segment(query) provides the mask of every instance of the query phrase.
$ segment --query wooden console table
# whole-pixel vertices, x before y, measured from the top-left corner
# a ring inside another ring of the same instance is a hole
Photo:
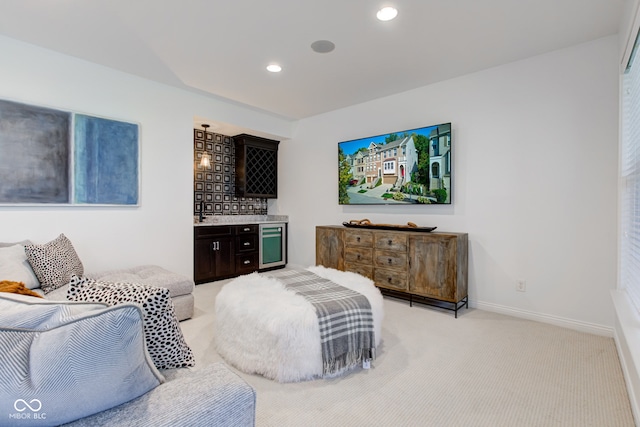
[[[361,229],[330,225],[316,227],[316,264],[344,271],[352,271],[372,279],[377,287],[385,294],[410,300],[410,307],[414,301],[454,311],[457,319],[458,309],[468,305],[467,279],[468,275],[468,237],[467,233],[425,232],[409,231],[405,229],[396,231],[390,230]]]

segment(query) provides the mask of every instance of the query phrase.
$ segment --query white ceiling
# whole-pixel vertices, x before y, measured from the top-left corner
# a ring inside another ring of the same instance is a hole
[[[209,94],[291,119],[298,119],[326,112],[617,33],[625,0],[219,0],[0,0],[0,34],[167,84]],[[378,22],[375,17],[377,8],[393,4],[399,11],[398,18],[389,22]],[[332,41],[337,47],[332,53],[318,54],[310,49],[311,42],[323,39]],[[284,70],[278,74],[269,73],[264,69],[272,60],[280,63]]]

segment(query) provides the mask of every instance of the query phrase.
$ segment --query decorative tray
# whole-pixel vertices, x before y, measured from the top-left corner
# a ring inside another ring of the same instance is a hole
[[[398,231],[428,232],[434,231],[437,227],[419,227],[413,223],[409,222],[405,225],[383,224],[372,224],[369,220],[363,219],[365,220],[354,220],[347,222],[342,222],[343,226],[352,228],[375,229]]]

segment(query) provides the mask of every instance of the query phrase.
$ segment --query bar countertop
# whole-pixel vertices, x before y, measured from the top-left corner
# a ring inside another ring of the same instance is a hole
[[[194,226],[234,225],[251,224],[274,223],[288,223],[288,215],[208,215],[203,219],[203,223],[198,221],[198,216],[194,216]]]

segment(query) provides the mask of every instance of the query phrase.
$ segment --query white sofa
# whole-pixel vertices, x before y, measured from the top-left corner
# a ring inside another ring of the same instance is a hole
[[[63,234],[57,238],[41,245],[35,245],[40,252],[53,260],[42,261],[45,266],[57,265],[65,272],[55,279],[59,282],[54,286],[44,286],[44,282],[40,284],[42,275],[35,271],[25,252],[26,247],[33,247],[33,243],[28,240],[12,243],[0,243],[0,280],[6,280],[23,282],[27,287],[39,293],[48,299],[60,301],[65,300],[68,287],[67,284],[72,274],[84,275],[98,281],[136,283],[161,287],[169,289],[170,295],[173,302],[178,320],[184,320],[192,317],[194,310],[194,301],[193,292],[195,288],[195,282],[189,278],[154,265],[145,265],[122,269],[85,274],[82,264],[71,243]]]

